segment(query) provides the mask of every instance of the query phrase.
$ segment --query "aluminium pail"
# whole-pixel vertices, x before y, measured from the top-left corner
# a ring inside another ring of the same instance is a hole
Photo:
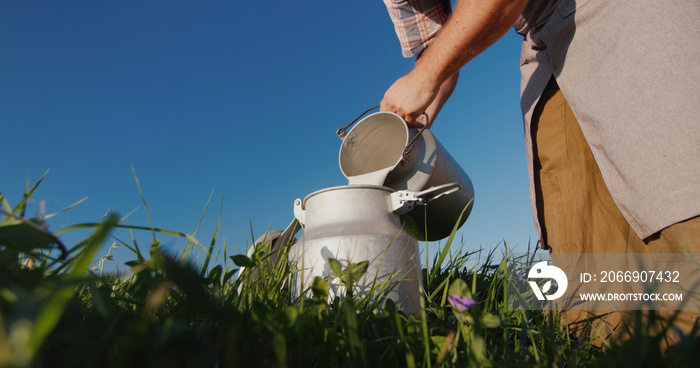
[[[470,178],[429,130],[408,127],[402,118],[392,112],[378,112],[361,119],[348,133],[339,134],[343,140],[339,153],[339,167],[350,184],[365,184],[385,186],[395,190],[412,190],[419,191],[449,183],[458,183],[462,188],[457,192],[431,202],[422,209],[418,209],[402,216],[406,231],[419,240],[439,240],[449,236],[458,220],[459,226],[463,225],[470,213],[473,205],[474,191]]]

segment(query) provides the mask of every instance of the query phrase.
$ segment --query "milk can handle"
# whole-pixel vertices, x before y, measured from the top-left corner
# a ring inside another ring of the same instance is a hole
[[[458,191],[462,189],[462,186],[458,183],[452,182],[443,185],[435,186],[419,192],[407,190],[398,191],[390,194],[391,211],[401,215],[405,214],[411,211],[416,204],[426,205],[440,198]]]
[[[414,144],[417,139],[430,124],[430,120],[429,115],[425,112],[421,113],[426,117],[426,124],[420,129],[418,133],[408,144],[404,149],[402,153],[402,161],[408,153],[412,150]],[[341,140],[344,139],[347,134],[347,128],[348,128],[369,112],[380,107],[381,106],[377,105],[368,109],[363,112],[356,118],[348,124],[340,128],[336,132],[336,134]]]
[[[418,201],[424,204],[427,204],[447,195],[454,193],[462,189],[461,185],[455,182],[444,184],[437,186],[432,187],[414,194]]]

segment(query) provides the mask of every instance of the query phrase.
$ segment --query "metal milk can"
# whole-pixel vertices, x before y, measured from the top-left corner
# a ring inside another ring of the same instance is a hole
[[[419,257],[418,241],[403,230],[400,216],[442,196],[447,196],[461,189],[458,184],[450,184],[420,192],[412,191],[396,191],[391,188],[373,185],[350,185],[327,188],[311,193],[304,200],[296,199],[294,206],[295,217],[303,227],[303,235],[290,250],[289,258],[300,271],[294,275],[290,285],[294,298],[309,289],[315,275],[329,280],[330,296],[344,295],[344,287],[338,278],[332,276],[328,258],[338,260],[344,269],[349,263],[370,262],[367,271],[360,281],[354,285],[357,294],[366,295],[372,292],[385,295],[403,308],[408,313],[417,313],[420,309],[421,263]]]

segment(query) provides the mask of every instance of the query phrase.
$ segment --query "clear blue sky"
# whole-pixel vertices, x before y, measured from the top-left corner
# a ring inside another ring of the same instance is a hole
[[[15,1],[3,3],[0,15],[0,132],[4,156],[0,163],[0,190],[14,206],[19,200],[28,174],[32,183],[50,168],[27,214],[39,215],[39,199],[45,199],[47,213],[55,212],[87,196],[89,200],[49,221],[52,231],[77,223],[98,221],[108,210],[124,215],[137,208],[127,224],[149,226],[130,167],[135,167],[155,226],[192,234],[212,190],[214,197],[197,236],[205,245],[210,243],[224,196],[217,245],[225,238],[228,254],[244,251],[251,242],[251,224],[255,238],[268,228],[283,229],[293,218],[293,201],[319,189],[347,184],[338,167],[339,140],[334,131],[369,107],[377,105],[391,83],[411,69],[414,60],[403,58],[390,20],[382,1],[273,2],[160,1]],[[537,239],[530,210],[522,121],[519,105],[519,54],[521,37],[511,30],[503,39],[462,69],[459,85],[433,127],[433,133],[472,178],[476,194],[474,210],[460,232],[466,250],[501,246],[504,241],[523,250]],[[110,267],[121,267],[135,256],[122,246]],[[173,253],[181,249],[185,242],[162,235],[163,244]],[[84,234],[70,231],[61,238],[72,247]],[[142,249],[150,243],[150,232],[135,232]],[[129,240],[129,233],[115,232],[120,239]]]

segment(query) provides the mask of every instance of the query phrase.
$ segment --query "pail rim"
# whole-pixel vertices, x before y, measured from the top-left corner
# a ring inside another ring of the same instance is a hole
[[[403,130],[404,136],[402,140],[401,148],[400,152],[397,148],[397,153],[401,153],[408,143],[410,138],[409,129],[404,120],[400,116],[395,113],[387,111],[380,111],[371,114],[363,118],[352,127],[347,133],[343,139],[343,143],[340,148],[338,160],[340,169],[343,175],[348,178],[358,174],[347,172],[347,168],[344,164],[345,158],[344,160],[343,152],[347,152],[345,148],[346,141],[352,140],[354,136],[364,129],[367,129],[367,123],[383,116],[393,118],[398,124],[396,126]],[[389,168],[394,168],[401,162],[402,158],[400,154],[396,154],[394,159],[386,163],[386,166],[380,165],[379,169]]]

